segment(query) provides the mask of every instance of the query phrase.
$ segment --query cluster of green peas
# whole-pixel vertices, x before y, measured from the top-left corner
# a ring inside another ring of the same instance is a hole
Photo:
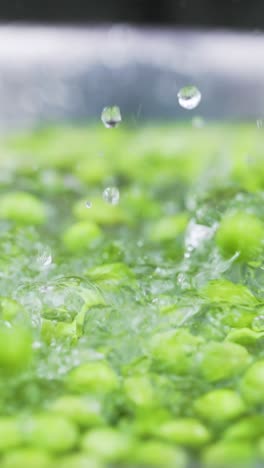
[[[264,459],[264,417],[259,411],[263,404],[264,384],[264,359],[255,360],[250,351],[252,345],[262,338],[263,332],[252,329],[249,321],[253,319],[258,300],[245,286],[221,279],[209,282],[200,292],[200,296],[211,304],[222,303],[229,312],[225,316],[226,323],[230,325],[225,341],[206,341],[206,336],[191,333],[187,327],[154,333],[145,347],[145,356],[148,361],[147,372],[135,368],[128,375],[116,372],[104,358],[81,364],[70,371],[64,379],[64,394],[53,401],[43,413],[28,415],[5,416],[0,419],[0,450],[2,454],[1,466],[12,468],[24,466],[31,467],[99,467],[111,464],[118,464],[130,466],[187,466],[191,457],[195,460],[198,455],[205,466],[247,466],[258,459]],[[239,251],[239,260],[247,262],[256,258],[261,253],[263,237],[263,224],[255,215],[239,212],[226,216],[220,224],[216,236],[216,243],[224,256],[229,257]],[[0,332],[0,366],[4,375],[16,374],[24,370],[33,358],[32,337],[29,330],[21,327],[3,328]],[[152,381],[152,375],[158,372],[175,380],[174,385],[177,392],[177,378],[188,379],[195,376],[205,384],[204,389],[188,399],[188,408],[183,408],[178,416],[166,411]],[[18,196],[13,194],[6,197],[2,206],[2,214],[9,219],[22,213],[29,213],[30,220],[42,222],[40,201],[30,195]],[[104,407],[106,399],[119,397],[130,416],[122,415],[113,425],[108,421]],[[72,250],[76,250],[76,234],[80,242],[81,234],[87,239],[87,231],[79,230],[74,226],[64,235],[65,246]],[[104,280],[122,278],[124,265],[112,265],[104,270]],[[7,300],[2,302],[2,318],[11,321],[16,312],[16,303]],[[233,314],[230,306],[237,304],[252,311],[248,314]],[[12,208],[12,198],[15,202]]]
[[[210,317],[206,322],[195,317],[181,327],[169,326],[164,330],[156,330],[146,337],[140,359],[126,368],[115,367],[107,355],[76,365],[63,376],[61,393],[49,399],[39,411],[27,409],[16,414],[7,414],[4,408],[0,420],[0,455],[3,468],[33,467],[38,468],[102,468],[107,466],[148,467],[187,467],[192,463],[208,467],[248,467],[264,460],[264,356],[261,349],[264,332],[264,324],[261,317],[261,300],[253,294],[246,285],[221,278],[208,282],[196,292],[200,302],[208,308]],[[213,241],[223,257],[228,259],[237,254],[236,263],[242,265],[256,261],[263,251],[264,229],[262,221],[251,211],[231,210],[222,216]],[[20,311],[20,305],[12,299],[1,298],[1,320],[8,325],[0,329],[0,372],[7,384],[19,376],[26,376],[35,358],[34,331],[18,322],[15,326],[9,326]],[[85,209],[84,200],[75,202],[73,210],[76,219],[60,235],[59,242],[70,256],[82,256],[87,250],[87,246],[105,237],[104,227],[113,223],[129,225],[130,219],[120,206],[108,208],[98,197],[94,211]],[[23,191],[12,191],[0,197],[0,218],[19,224],[44,226],[48,218],[45,203],[36,196]],[[154,220],[145,232],[148,241],[161,246],[184,232],[189,218],[187,211],[176,214],[159,216],[156,204],[146,206]],[[42,318],[41,339],[48,347],[55,340],[70,339],[74,348],[82,332],[83,316],[81,312],[73,323],[55,322]],[[91,280],[102,278],[101,284],[113,284],[117,295],[122,281],[129,282],[136,276],[125,262],[115,262],[93,268],[88,275]],[[91,296],[86,302],[86,309],[102,300]],[[221,326],[222,340],[213,330]],[[103,164],[95,169],[96,177]],[[174,396],[170,400],[169,389]],[[164,309],[161,314],[171,313]]]

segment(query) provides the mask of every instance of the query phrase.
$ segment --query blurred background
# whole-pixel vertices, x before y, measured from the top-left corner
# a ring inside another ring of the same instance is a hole
[[[262,32],[264,25],[264,0],[161,0],[151,1],[87,0],[42,1],[30,0],[1,0],[0,20],[0,130],[14,129],[50,122],[84,120],[97,120],[104,106],[116,104],[120,106],[128,122],[139,122],[143,119],[151,120],[174,119],[189,119],[190,115],[177,105],[177,93],[180,87],[191,84],[198,86],[204,97],[194,115],[198,114],[207,119],[227,119],[258,120],[261,126],[264,113],[264,38]]]
[[[262,28],[264,24],[264,0],[157,0],[153,1],[145,0],[98,0],[94,1],[90,0],[47,0],[43,2],[34,0],[1,0],[1,6],[0,19],[11,21],[15,20],[45,22],[73,22],[77,23],[120,22],[126,22],[140,24],[189,26],[223,27],[245,29]]]

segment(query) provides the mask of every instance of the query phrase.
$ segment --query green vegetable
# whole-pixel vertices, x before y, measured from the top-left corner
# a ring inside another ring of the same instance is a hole
[[[218,280],[212,281],[202,289],[200,293],[202,297],[203,297],[211,302],[220,302],[237,305],[242,305],[253,306],[257,304],[257,300],[249,290],[244,286],[240,284],[235,284],[223,279],[224,280]]]
[[[217,233],[216,240],[217,244],[222,252],[227,257],[232,257],[235,253],[239,253],[239,259],[242,261],[248,261],[256,258],[260,254],[262,247],[262,242],[264,238],[264,226],[260,220],[254,215],[243,212],[239,212],[235,213],[231,213],[226,215],[221,222]]]
[[[95,361],[84,364],[72,370],[68,375],[66,383],[68,389],[77,393],[102,393],[102,394],[110,392],[114,390],[118,387],[118,377],[108,364],[104,362],[99,361]]]
[[[101,403],[97,399],[89,397],[85,397],[81,398],[76,396],[66,395],[57,399],[52,405],[50,409],[56,413],[69,419],[81,427],[87,427],[100,425],[103,423],[102,410]]]
[[[203,395],[194,402],[194,409],[197,414],[203,419],[213,424],[224,424],[234,419],[243,414],[246,410],[245,404],[239,395],[235,392],[231,390],[227,389],[217,389]]]
[[[0,370],[5,374],[15,374],[18,372],[26,369],[32,358],[32,336],[29,330],[25,328],[19,327],[14,328],[4,328],[0,329]]]
[[[84,434],[82,441],[82,449],[90,454],[93,454],[101,459],[109,462],[122,460],[129,454],[132,447],[132,442],[130,438],[124,434],[114,429],[109,428],[95,429]]]
[[[213,468],[253,467],[264,459],[263,405],[264,385],[263,342],[263,260],[264,230],[263,191],[264,187],[263,136],[255,124],[206,123],[203,128],[196,128],[187,123],[131,126],[122,124],[115,130],[99,125],[71,125],[38,129],[31,132],[9,135],[0,141],[1,158],[0,231],[0,465],[6,468],[86,468],[127,467],[131,468],[209,466]],[[107,187],[117,187],[120,195],[115,206],[108,202],[104,194]]]
[[[24,467],[31,468],[52,468],[52,460],[50,456],[44,451],[36,449],[28,448],[23,448],[21,449],[17,449],[13,451],[8,452],[3,458],[1,464],[2,468],[20,468]]]
[[[183,468],[187,466],[187,459],[186,455],[180,448],[173,446],[173,447],[164,443],[156,441],[147,441],[139,445],[137,445],[132,456],[133,462],[140,466],[163,467],[173,468],[176,466],[180,468]]]
[[[22,443],[23,439],[23,435],[18,422],[14,417],[2,417],[0,420],[0,453],[5,452],[18,446]]]
[[[0,197],[0,218],[10,220],[22,225],[39,225],[43,224],[46,220],[46,212],[45,205],[39,200],[35,197],[29,193],[19,192],[12,192],[7,194]]]
[[[171,442],[188,447],[198,447],[205,444],[209,441],[211,437],[210,433],[204,425],[197,420],[188,418],[183,418],[165,422],[158,428],[157,433],[160,437],[170,442]]]
[[[157,366],[171,371],[180,375],[188,373],[192,367],[195,354],[197,351],[197,347],[202,339],[192,335],[187,330],[172,330],[170,331],[156,334],[151,338],[150,347],[152,356]]]
[[[232,343],[225,342],[223,343],[210,343],[204,346],[200,360],[199,369],[204,378],[210,382],[213,382],[232,377],[242,372],[245,367],[249,364],[250,358],[246,349],[239,345]]]
[[[78,433],[76,427],[67,419],[59,415],[47,414],[48,413],[34,416],[28,423],[26,430],[26,440],[34,448],[46,451],[52,454],[58,454],[70,451],[72,449],[76,446],[78,438]]]
[[[264,361],[258,361],[249,368],[244,375],[241,381],[240,385],[240,389],[246,401],[251,404],[255,405],[263,403],[264,381]]]
[[[66,248],[73,252],[81,252],[87,250],[92,245],[94,241],[101,239],[102,233],[98,226],[92,222],[88,221],[81,221],[83,222],[76,223],[70,227],[66,230],[63,236],[63,242]]]
[[[203,463],[207,467],[225,468],[236,467],[242,468],[253,466],[256,457],[254,455],[254,449],[252,445],[248,443],[243,442],[243,444],[239,443],[241,442],[222,441],[211,446],[204,451],[202,458]]]

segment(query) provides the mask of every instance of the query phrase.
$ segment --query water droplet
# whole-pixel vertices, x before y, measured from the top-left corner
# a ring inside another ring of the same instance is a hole
[[[199,116],[194,116],[196,117],[193,117],[192,121],[192,125],[195,129],[196,128],[200,129],[204,127],[205,123],[205,122],[203,118]]]
[[[121,123],[122,119],[119,107],[118,106],[115,106],[111,107],[105,107],[102,112],[101,117],[101,119],[106,128],[114,128],[118,126]]]
[[[257,119],[256,122],[257,128],[259,129],[263,127],[263,120],[261,119]]]
[[[254,318],[252,322],[252,329],[257,332],[264,331],[264,315],[259,315]]]
[[[107,187],[103,192],[103,199],[108,203],[113,205],[117,205],[119,201],[120,196],[118,188],[114,187]]]
[[[86,201],[85,206],[87,207],[85,208],[89,208],[88,209],[92,207],[92,202],[90,201]]]
[[[182,88],[181,88],[177,95],[178,97],[178,101],[181,107],[185,108],[183,109],[191,110],[197,107],[201,100],[201,93],[196,86],[187,86]]]

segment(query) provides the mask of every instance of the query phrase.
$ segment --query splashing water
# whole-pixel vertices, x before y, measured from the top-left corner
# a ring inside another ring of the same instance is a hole
[[[52,263],[52,254],[51,250],[48,246],[44,246],[42,245],[38,247],[37,253],[34,261],[32,265],[34,269],[39,270],[44,270],[50,267]]]
[[[197,224],[193,221],[191,221],[188,226],[187,229],[185,241],[185,245],[188,251],[190,251],[199,247],[205,240],[209,240],[213,235],[216,229],[216,224],[211,227],[205,226],[206,225]]]
[[[114,128],[118,126],[121,123],[122,119],[120,109],[117,105],[112,107],[105,107],[102,112],[101,117],[101,119],[103,123],[106,128]]]
[[[119,191],[117,187],[107,187],[103,192],[103,199],[108,203],[113,205],[117,205],[119,202],[120,195]]]
[[[201,93],[197,87],[193,86],[188,86],[181,88],[177,95],[180,106],[187,110],[191,110],[195,108],[199,105],[202,96]]]

